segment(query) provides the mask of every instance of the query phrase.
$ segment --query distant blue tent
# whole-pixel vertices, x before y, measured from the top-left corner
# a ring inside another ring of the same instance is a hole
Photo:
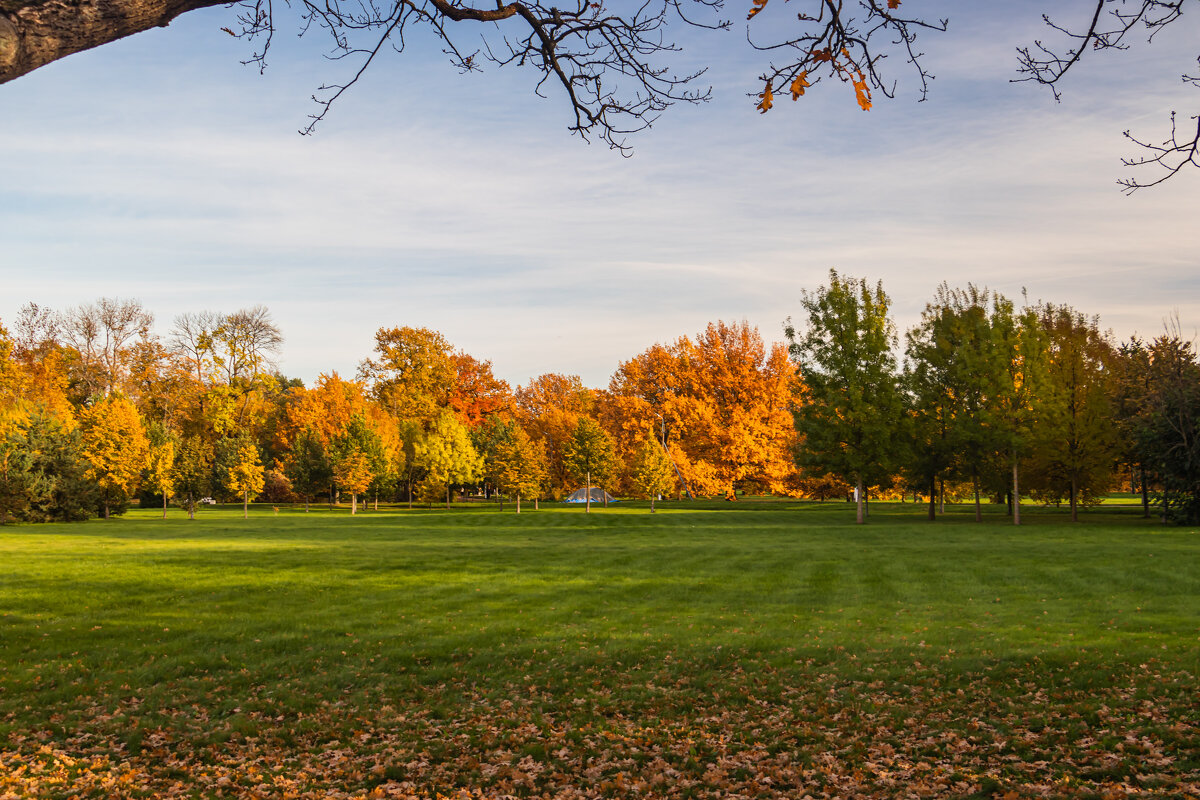
[[[591,503],[607,503],[620,502],[601,488],[597,487],[591,487]],[[582,504],[587,502],[587,491],[583,488],[579,488],[562,501],[568,503],[578,503]]]

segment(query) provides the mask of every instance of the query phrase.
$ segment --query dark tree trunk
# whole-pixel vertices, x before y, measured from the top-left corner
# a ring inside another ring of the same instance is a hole
[[[975,514],[975,522],[982,522],[979,480],[977,475],[974,475],[972,481],[973,487]]]
[[[1148,491],[1148,485],[1146,473],[1144,465],[1140,467],[1141,489],[1143,512],[1143,517],[1149,519],[1151,515]]]
[[[864,507],[864,498],[865,494],[861,478],[856,478],[856,524],[864,524],[865,520]]]
[[[1020,500],[1019,477],[1019,468],[1017,459],[1014,454],[1012,473],[1013,481],[1012,489],[1013,499],[1013,521],[1014,525],[1020,525]]]
[[[936,518],[936,480],[930,477],[929,494],[928,520],[933,522]]]
[[[1078,522],[1077,503],[1077,481],[1075,477],[1072,477],[1070,488],[1070,506],[1071,522]]]

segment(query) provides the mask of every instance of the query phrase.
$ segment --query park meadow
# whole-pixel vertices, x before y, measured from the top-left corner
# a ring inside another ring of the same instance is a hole
[[[1027,503],[1018,528],[999,505],[985,505],[981,523],[969,504],[951,505],[932,523],[911,503],[871,503],[866,525],[856,525],[850,503],[746,498],[718,501],[623,502],[592,510],[544,501],[538,511],[490,502],[371,509],[270,504],[203,507],[191,521],[183,510],[131,509],[123,518],[0,528],[0,797],[488,798],[1200,797],[1196,687],[1200,646],[1200,542],[1196,530],[1146,519],[1132,498],[1098,504],[1073,524],[1067,510]]]

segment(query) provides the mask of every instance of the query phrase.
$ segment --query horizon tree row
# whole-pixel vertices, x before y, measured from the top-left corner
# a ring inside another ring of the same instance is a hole
[[[455,490],[504,499],[560,499],[576,487],[597,485],[619,494],[736,497],[739,492],[823,498],[857,489],[861,521],[867,496],[919,492],[929,498],[931,516],[965,487],[979,505],[981,495],[1007,502],[1017,523],[1021,495],[1085,506],[1107,490],[1119,468],[1137,474],[1149,509],[1151,486],[1166,518],[1190,520],[1198,513],[1192,466],[1197,361],[1194,349],[1177,334],[1115,346],[1092,320],[1067,307],[1046,304],[1020,309],[988,289],[940,287],[916,327],[906,333],[901,367],[897,334],[883,289],[830,272],[830,284],[801,298],[808,325],[784,328],[790,346],[768,345],[749,323],[712,322],[699,335],[652,347],[618,366],[607,389],[590,389],[576,376],[545,374],[513,390],[485,362],[454,348],[438,331],[408,327],[380,328],[354,380],[322,374],[311,388],[278,373],[275,361],[284,340],[265,307],[180,315],[164,340],[152,333],[153,316],[136,301],[107,298],[59,313],[29,303],[17,316],[11,334],[0,325],[0,521],[67,519],[122,512],[134,496],[143,504],[176,502],[193,516],[202,499],[281,502],[348,499],[353,514],[361,499],[450,504]]]
[[[1115,485],[1121,471],[1136,473],[1147,517],[1153,500],[1165,521],[1200,522],[1200,366],[1194,345],[1183,340],[1177,323],[1149,343],[1135,337],[1118,346],[1093,318],[1068,306],[1042,302],[1019,309],[1005,296],[973,285],[953,290],[944,282],[904,340],[902,366],[897,360],[899,341],[882,285],[842,276],[831,269],[828,285],[802,298],[806,319],[801,329],[789,321],[784,332],[803,381],[803,398],[796,406],[796,426],[804,440],[797,453],[803,467],[831,473],[856,487],[858,522],[864,522],[866,490],[900,486],[918,490],[928,498],[931,520],[945,499],[949,481],[969,484],[978,521],[982,494],[1006,503],[1014,523],[1020,524],[1020,498],[1026,495],[1044,502],[1067,501],[1074,521],[1080,506],[1094,504]]]

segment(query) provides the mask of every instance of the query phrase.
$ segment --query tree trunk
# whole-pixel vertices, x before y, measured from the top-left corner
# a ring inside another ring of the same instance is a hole
[[[412,508],[412,482],[411,475],[407,483],[407,506],[410,511]]]
[[[352,498],[351,505],[351,512],[352,516],[356,515],[357,507],[357,493],[352,492],[351,497]]]
[[[106,520],[110,519],[110,506],[109,501],[106,494],[104,505],[104,519]]]
[[[856,478],[856,524],[864,524],[864,493],[863,484],[861,478]]]
[[[939,490],[938,494],[939,502],[939,514],[945,514],[945,480],[942,476],[939,480]]]
[[[164,490],[163,499],[163,519],[167,519],[168,503],[168,494]]]
[[[1151,515],[1148,493],[1148,484],[1144,464],[1140,468],[1142,502],[1143,510],[1143,518],[1149,519]]]
[[[243,518],[248,520],[248,492],[244,493],[244,497]]]
[[[378,495],[379,493],[377,488],[374,493],[374,497],[373,510],[378,512]]]
[[[974,498],[975,514],[975,522],[981,522],[982,520],[980,494],[979,482],[978,475],[972,475],[972,481]]]
[[[539,498],[535,497],[535,511],[540,509],[539,508]]]
[[[496,494],[499,504],[499,509],[502,513],[503,509],[503,494],[498,491],[497,490]],[[518,495],[518,514],[519,512],[519,493]]]
[[[1017,459],[1014,453],[1012,471],[1013,521],[1014,525],[1020,525],[1020,500],[1019,477],[1019,467]]]
[[[590,513],[590,469],[586,474],[585,497],[585,513]]]
[[[305,495],[305,514],[309,513],[309,499],[308,495]]]
[[[1071,522],[1078,522],[1077,506],[1077,479],[1073,476],[1071,481],[1070,490],[1070,504]]]
[[[516,494],[516,513],[519,514],[521,513],[520,506],[520,494],[518,491]]]
[[[35,0],[15,0],[0,4],[0,83],[6,82],[70,54],[102,45],[151,28],[165,26],[178,15],[196,9],[225,4],[220,0],[69,0],[52,3]]]
[[[936,479],[931,477],[929,488],[930,488],[928,514],[928,520],[933,522],[936,518]]]
[[[651,493],[650,498],[650,513],[655,513],[655,495]]]
[[[446,510],[450,510],[451,506],[450,502],[450,488],[449,483],[446,488]]]

